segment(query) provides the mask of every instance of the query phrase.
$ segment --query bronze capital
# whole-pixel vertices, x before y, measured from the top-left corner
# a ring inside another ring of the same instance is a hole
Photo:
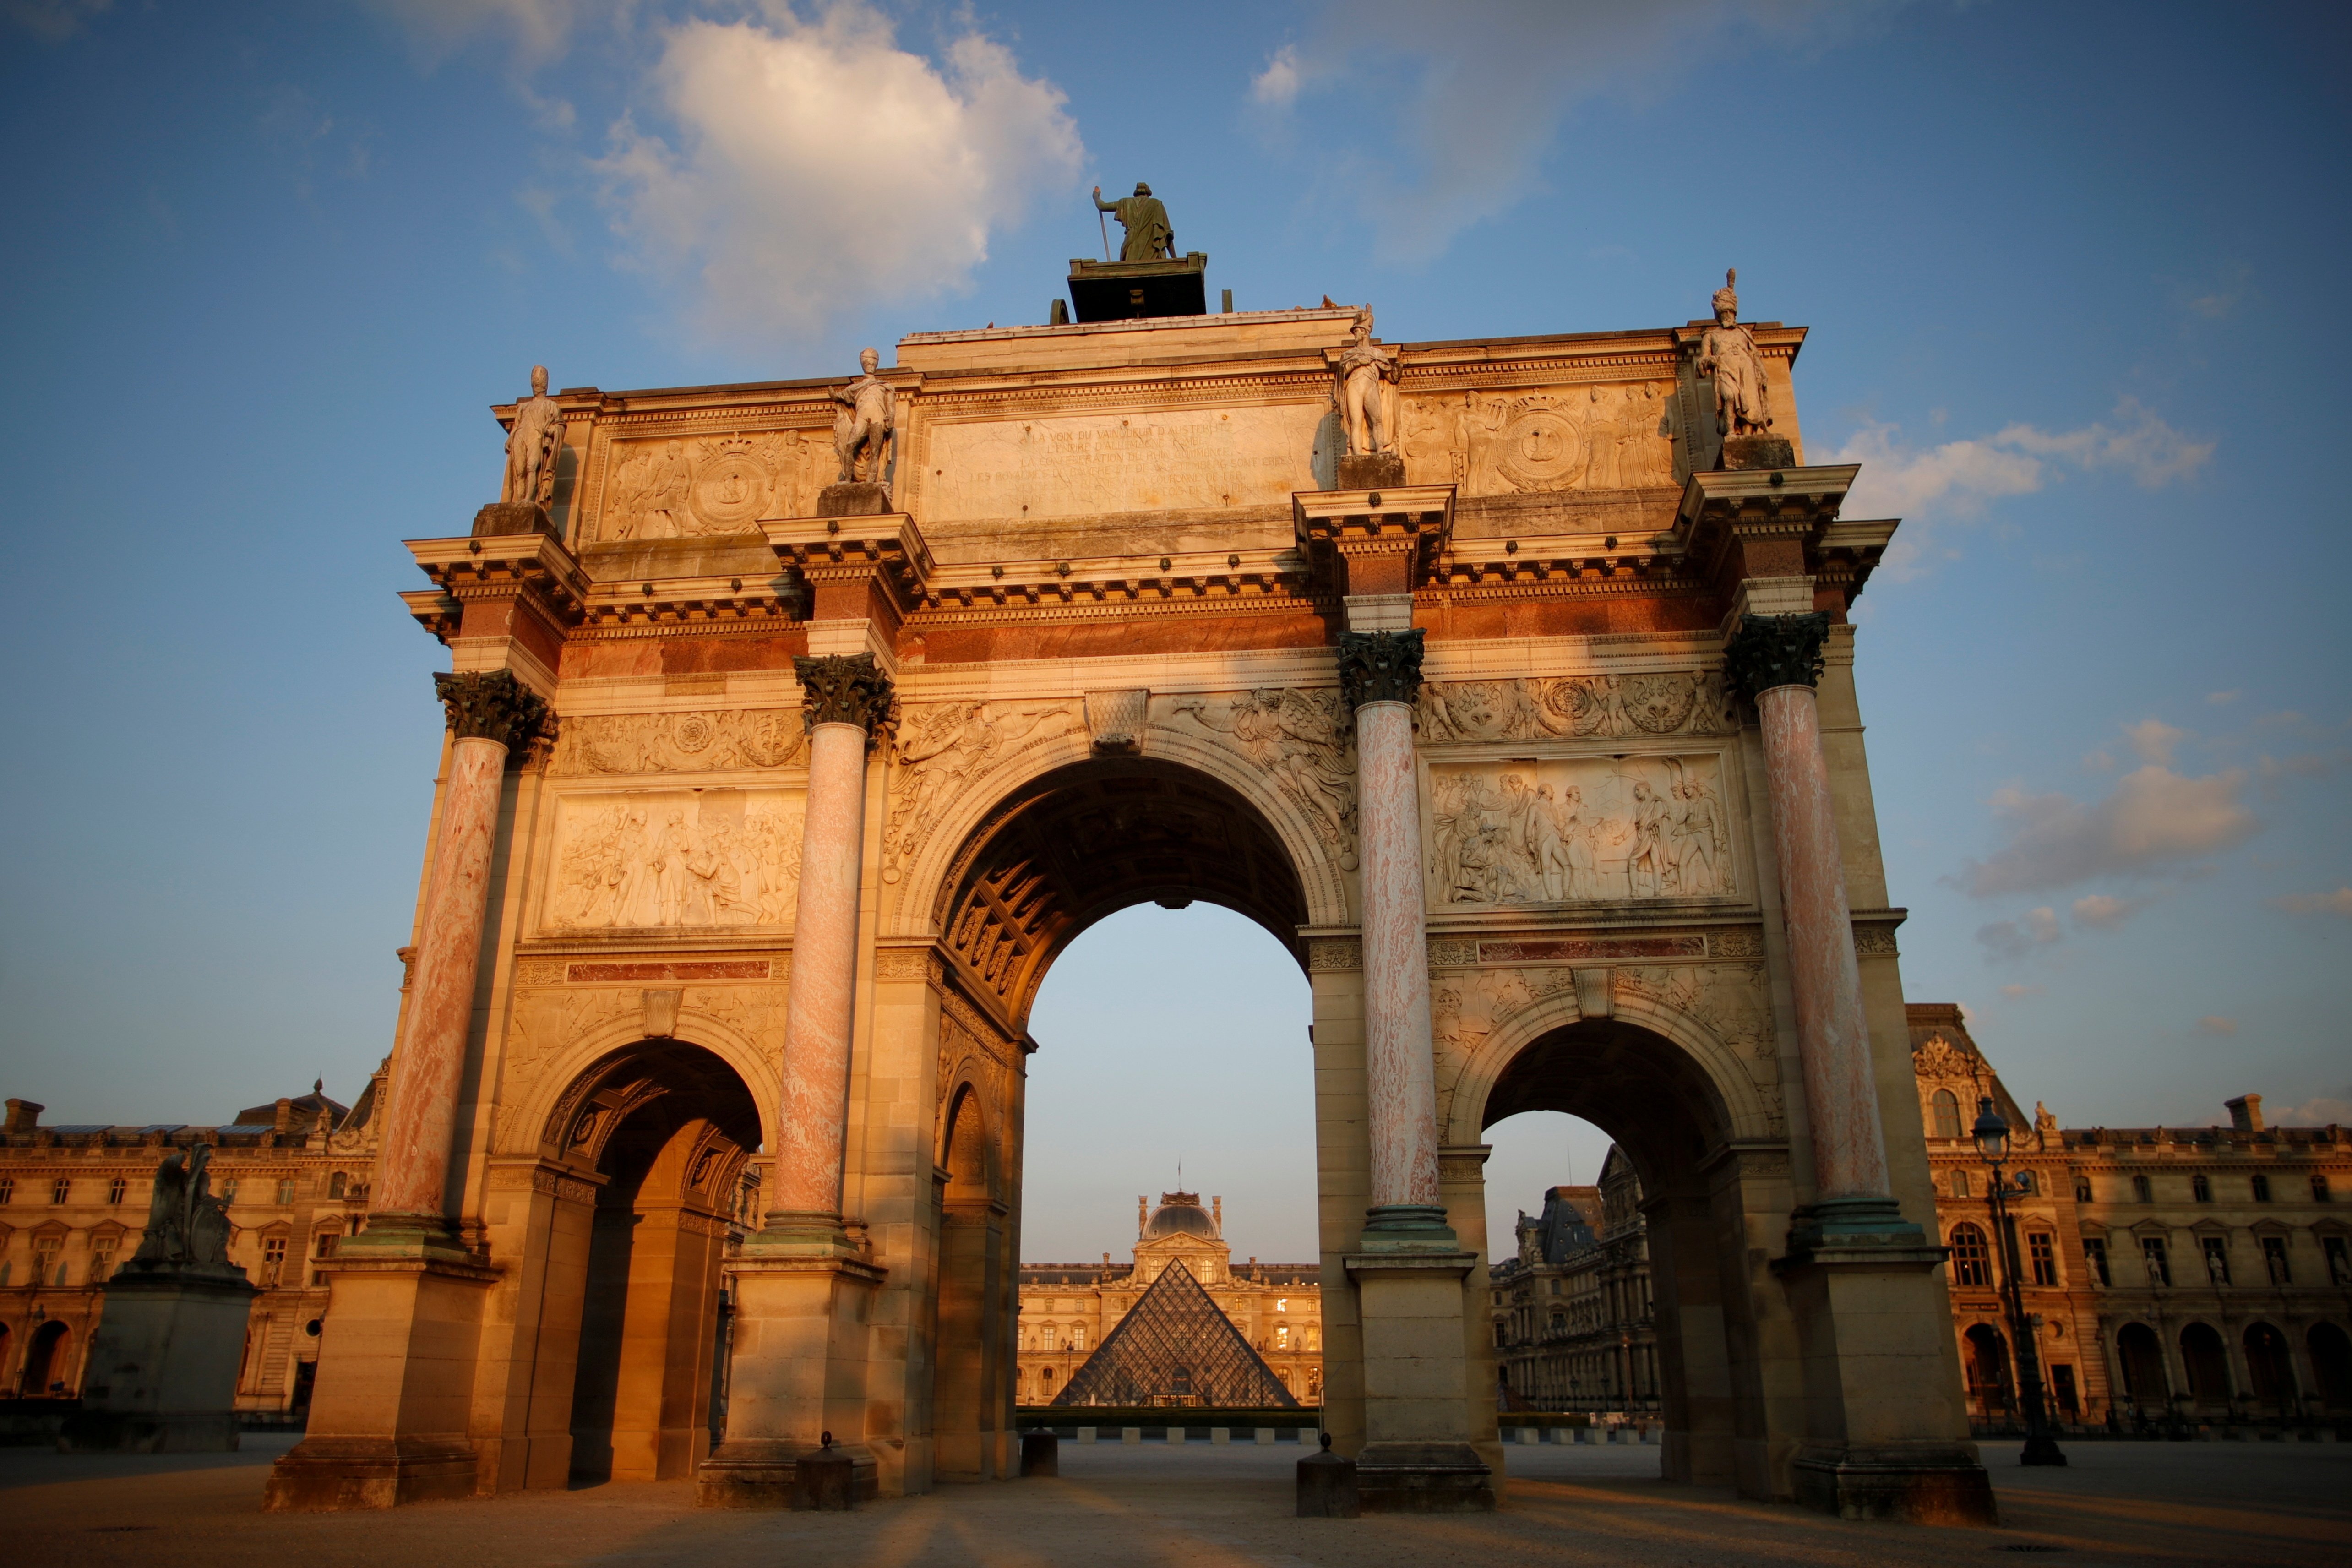
[[[548,716],[545,701],[518,681],[511,671],[501,669],[483,672],[435,675],[436,693],[446,707],[448,730],[457,738],[480,738],[494,741],[513,752],[521,750],[539,731]]]

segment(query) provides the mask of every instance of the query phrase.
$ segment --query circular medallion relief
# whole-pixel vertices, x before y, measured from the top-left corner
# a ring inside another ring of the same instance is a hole
[[[726,451],[696,465],[693,491],[694,510],[698,519],[714,529],[746,528],[764,511],[770,481],[765,467],[750,452]]]
[[[1521,489],[1553,489],[1571,484],[1580,476],[1587,453],[1580,429],[1548,400],[1524,400],[1514,406],[1496,445],[1497,467],[1510,482]]]

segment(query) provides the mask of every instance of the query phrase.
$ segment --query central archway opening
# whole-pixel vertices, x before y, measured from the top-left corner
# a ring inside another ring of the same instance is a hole
[[[941,1480],[988,1475],[989,1427],[1053,1408],[1097,1354],[1118,1354],[1121,1324],[1166,1306],[1145,1301],[1162,1273],[1183,1270],[1160,1295],[1199,1286],[1235,1338],[1171,1361],[1166,1378],[1118,1381],[1156,1405],[1199,1405],[1202,1367],[1254,1358],[1303,1411],[1321,1396],[1310,992],[1304,963],[1307,900],[1283,836],[1236,788],[1191,767],[1131,756],[1099,758],[1045,775],[1003,805],[961,856],[939,921],[961,984],[996,1004],[1033,1053],[1011,1097],[993,1097],[984,1082],[946,1085],[941,1108],[939,1467]],[[969,1149],[982,1140],[1003,1154],[992,1184],[1003,1216],[1002,1274],[983,1267],[986,1175]],[[979,1298],[992,1290],[1009,1310],[992,1322]],[[970,1391],[1002,1388],[1004,1397],[974,1410]],[[958,1342],[977,1329],[987,1348],[966,1357]]]

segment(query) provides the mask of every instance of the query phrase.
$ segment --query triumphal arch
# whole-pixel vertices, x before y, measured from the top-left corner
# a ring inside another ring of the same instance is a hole
[[[448,721],[366,1228],[336,1256],[310,1435],[273,1472],[273,1508],[357,1507],[564,1484],[572,1474],[692,1478],[709,1505],[782,1506],[799,1459],[830,1437],[871,1496],[1010,1475],[1029,1007],[1055,957],[1091,922],[1137,902],[1205,900],[1247,914],[1294,955],[1311,987],[1328,1426],[1374,1508],[1488,1508],[1503,1483],[1486,1279],[1481,1131],[1522,1110],[1570,1111],[1605,1128],[1639,1168],[1655,1260],[1670,1476],[1862,1515],[1977,1521],[1990,1505],[1961,1408],[1854,685],[1851,606],[1895,525],[1839,515],[1854,468],[1806,463],[1791,379],[1803,330],[1740,321],[1727,288],[1711,321],[1649,330],[1390,344],[1352,308],[1228,312],[914,334],[853,376],[629,393],[545,388],[509,408],[505,494],[466,531],[409,543],[430,584],[404,596],[454,667],[436,679]],[[1217,982],[1169,953],[1168,993]]]

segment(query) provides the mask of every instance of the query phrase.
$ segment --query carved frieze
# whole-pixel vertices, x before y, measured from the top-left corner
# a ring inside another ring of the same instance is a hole
[[[647,540],[753,531],[761,516],[806,516],[812,511],[821,470],[830,475],[830,431],[770,431],[705,437],[671,437],[615,444],[608,458],[611,470],[598,537],[610,541]]]
[[[805,763],[805,727],[790,708],[711,710],[668,713],[573,716],[566,720],[549,770],[551,775],[627,775],[779,769]]]
[[[1308,966],[1311,971],[1340,971],[1360,970],[1362,966],[1360,939],[1352,937],[1310,939],[1308,945]]]
[[[1717,755],[1674,757],[1547,757],[1431,763],[1430,897],[1436,907],[1554,904],[1578,901],[1737,897],[1738,880]]]
[[[1635,674],[1427,684],[1422,690],[1419,718],[1424,744],[1576,738],[1605,739],[1728,733],[1733,728],[1727,717],[1720,675],[1712,671],[1664,671]]]
[[[1620,967],[1612,972],[1612,993],[1617,1000],[1639,998],[1696,1019],[1743,1058],[1756,1063],[1776,1063],[1777,1050],[1765,972],[1759,965],[1718,964],[1667,967]],[[1758,1074],[1759,1081],[1774,1081],[1777,1071]]]
[[[568,796],[559,802],[553,876],[542,918],[547,928],[562,930],[780,927],[792,921],[801,856],[802,798],[772,791],[708,789]]]
[[[1153,700],[1158,723],[1206,733],[1233,747],[1306,817],[1323,846],[1347,871],[1357,867],[1356,759],[1351,727],[1339,692],[1327,689],[1279,689],[1225,695],[1185,695]]]
[[[1411,397],[1404,402],[1402,445],[1409,479],[1415,484],[1455,483],[1465,495],[1661,487],[1675,483],[1672,401],[1674,387],[1670,381],[1587,384],[1519,395],[1471,390]]]
[[[1073,701],[1062,700],[1030,703],[961,701],[913,707],[903,712],[887,752],[891,765],[889,810],[883,838],[884,880],[896,883],[912,863],[926,837],[961,791],[1027,745],[1060,738],[1080,722]]]

